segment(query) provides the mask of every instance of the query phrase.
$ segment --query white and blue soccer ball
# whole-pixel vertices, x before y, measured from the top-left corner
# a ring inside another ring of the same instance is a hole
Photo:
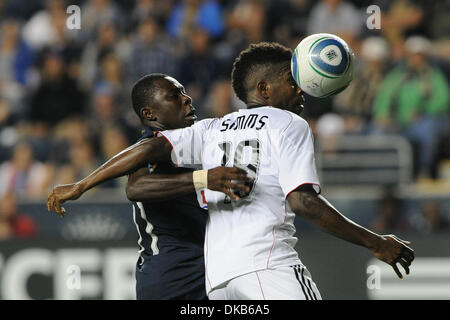
[[[294,78],[299,87],[305,92],[313,97],[324,98],[338,93],[342,91],[349,85],[353,78],[354,53],[344,40],[334,34],[320,33],[308,36],[301,41],[295,49],[291,61],[291,71]]]

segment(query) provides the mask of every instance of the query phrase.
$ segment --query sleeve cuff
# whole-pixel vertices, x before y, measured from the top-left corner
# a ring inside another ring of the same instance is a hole
[[[169,138],[160,131],[156,131],[155,134],[155,136],[159,137],[163,137],[170,145],[172,149],[172,153],[171,160],[174,167],[178,168],[178,159],[174,147]],[[174,161],[175,158],[175,163]]]
[[[319,184],[310,182],[305,182],[307,183],[303,183],[297,186],[287,193],[285,199],[293,192],[300,187],[304,185],[308,185],[308,184],[313,186],[314,191],[318,194],[322,193],[321,192],[321,188]]]

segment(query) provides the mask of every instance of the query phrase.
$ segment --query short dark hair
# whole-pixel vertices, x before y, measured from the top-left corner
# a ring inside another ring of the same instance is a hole
[[[155,93],[156,88],[157,90],[157,85],[155,84],[156,80],[162,79],[168,75],[160,73],[153,73],[143,77],[137,81],[134,85],[132,89],[131,95],[133,108],[137,115],[141,118],[140,110],[144,107],[146,107]]]
[[[241,52],[234,62],[231,76],[232,80],[232,86],[238,98],[247,104],[247,94],[249,89],[247,85],[249,77],[252,73],[260,68],[269,67],[267,70],[267,76],[271,77],[270,67],[276,64],[285,62],[290,60],[292,56],[292,50],[276,42],[259,42],[261,43],[252,44],[246,49]]]

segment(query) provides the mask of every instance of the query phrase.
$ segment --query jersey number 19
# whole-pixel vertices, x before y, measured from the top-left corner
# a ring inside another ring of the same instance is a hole
[[[241,141],[238,145],[234,154],[234,162],[233,166],[243,169],[247,171],[247,175],[252,179],[252,182],[246,182],[245,185],[250,187],[250,192],[239,191],[234,193],[241,198],[248,197],[253,190],[256,182],[259,165],[259,154],[260,156],[259,141],[256,139],[255,139]],[[224,153],[221,165],[225,166],[229,163],[230,159],[231,150],[234,148],[231,142],[223,142],[218,145]],[[250,160],[246,165],[244,162],[244,147],[251,147],[251,156]],[[231,199],[226,195],[224,202],[227,203],[231,203]]]

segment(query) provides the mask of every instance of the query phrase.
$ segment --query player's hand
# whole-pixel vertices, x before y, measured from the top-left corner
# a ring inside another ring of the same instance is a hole
[[[63,218],[65,214],[65,209],[60,205],[68,200],[75,200],[79,198],[82,194],[82,192],[79,185],[74,183],[74,184],[59,185],[54,187],[52,191],[49,195],[47,199],[47,205],[48,211],[54,211]]]
[[[244,184],[247,183],[251,183],[252,179],[247,176],[247,172],[242,169],[234,167],[216,167],[216,168],[208,170],[208,189],[216,191],[219,191],[224,193],[236,201],[241,198],[232,191],[237,191],[250,192],[250,187]]]
[[[391,265],[399,278],[403,279],[402,274],[398,268],[397,263],[399,263],[405,270],[406,274],[410,273],[409,267],[414,259],[414,251],[409,247],[410,243],[409,241],[402,240],[394,235],[384,235],[380,236],[380,240],[376,248],[372,250],[374,255],[379,259]]]

